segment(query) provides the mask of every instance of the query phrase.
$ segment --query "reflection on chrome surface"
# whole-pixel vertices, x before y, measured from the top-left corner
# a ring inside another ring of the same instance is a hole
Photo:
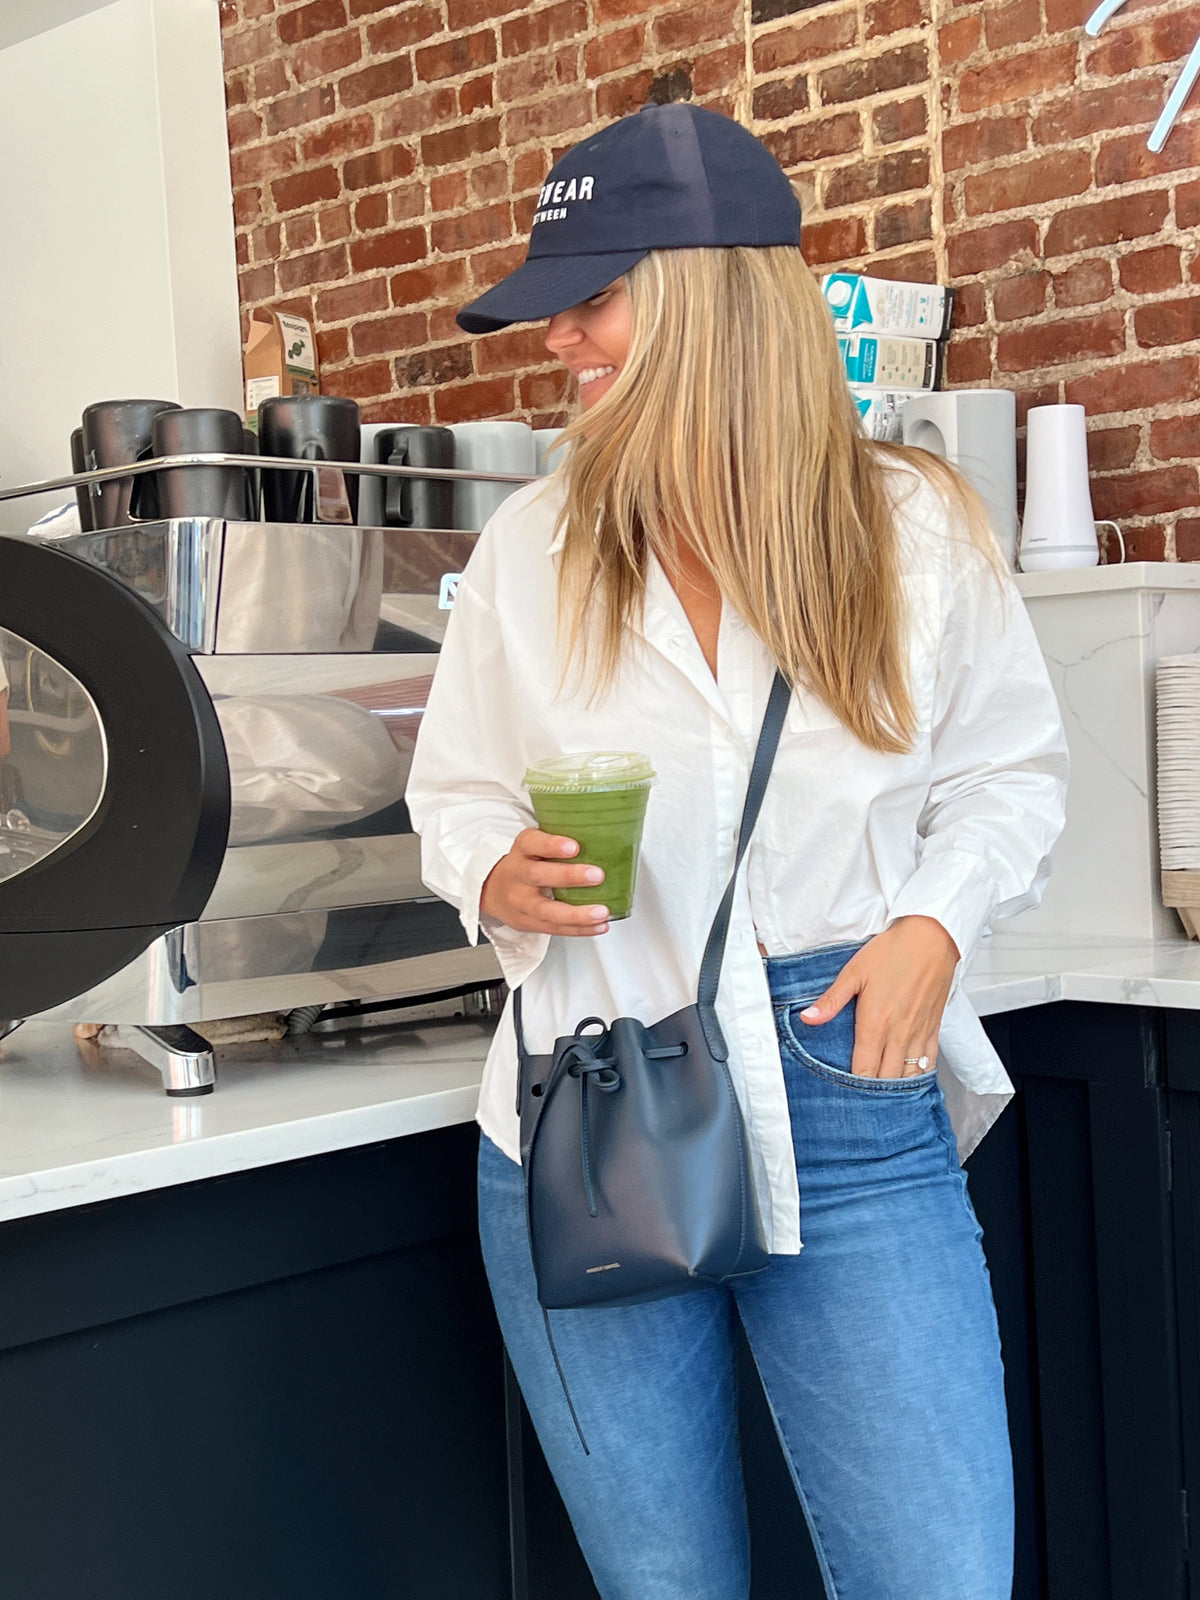
[[[218,656],[193,658],[212,697],[223,735],[230,772],[232,807],[230,845],[238,848],[269,843],[384,838],[412,832],[403,798],[417,732],[432,682],[432,662],[428,656],[342,654],[319,656]]]
[[[264,695],[220,698],[214,702],[229,762],[232,808],[229,844],[233,846],[318,834],[377,816],[402,800],[410,760],[402,757],[383,722],[358,705],[336,696]],[[398,831],[385,825],[380,831]]]
[[[85,826],[101,803],[107,775],[107,749],[102,726],[92,698],[73,674],[11,630],[0,628],[0,699],[5,735],[0,742],[0,882],[10,879],[48,857]]]
[[[428,899],[398,904],[382,904],[190,924],[174,929],[118,973],[85,994],[42,1014],[44,1020],[153,1024],[188,1023],[339,1000],[386,998],[437,991],[464,983],[493,981],[502,975],[490,944],[468,947],[455,912],[443,902]]]
[[[222,654],[314,652],[367,652],[375,647],[383,588],[383,531],[341,526],[226,523],[215,649]]]
[[[244,845],[226,852],[218,879],[202,917],[207,921],[351,905],[406,901],[427,895],[420,878],[419,841],[412,832],[339,839],[283,841],[259,845]]]
[[[215,632],[225,523],[216,519],[178,519],[77,535],[55,541],[55,546],[107,572],[137,594],[190,650],[211,651],[215,646]]]
[[[59,539],[55,545],[105,570],[139,595],[190,650],[208,654],[435,652],[445,631],[446,612],[438,605],[444,577],[463,570],[479,535],[472,531],[449,529],[385,529],[338,525],[261,523],[192,518],[167,520]]]

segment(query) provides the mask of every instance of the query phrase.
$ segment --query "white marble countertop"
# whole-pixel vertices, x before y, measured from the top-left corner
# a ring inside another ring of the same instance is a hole
[[[30,1022],[0,1043],[0,1222],[16,1218],[367,1144],[467,1121],[473,1117],[492,1023],[459,1020],[430,1022],[337,1036],[288,1038],[275,1044],[225,1046],[218,1050],[218,1081],[215,1093],[181,1100],[165,1096],[157,1070],[128,1050],[77,1044],[67,1024]]]
[[[984,941],[962,985],[981,1017],[1062,999],[1200,1010],[1200,943],[1185,939],[1159,940],[1106,939],[1074,940],[1028,934],[998,934]]]
[[[1098,565],[1092,567],[1016,574],[1017,587],[1024,596],[1065,594],[1109,593],[1122,590],[1184,590],[1200,588],[1200,564],[1188,562],[1133,562]]]
[[[487,1022],[442,1021],[332,1037],[309,1036],[272,1045],[240,1045],[220,1049],[216,1093],[186,1100],[167,1099],[156,1070],[130,1052],[77,1045],[65,1024],[28,1023],[0,1045],[0,1222],[402,1136],[471,1120],[491,1029]],[[1200,1009],[1200,944],[1178,941],[1063,941],[1027,935],[997,935],[985,943],[963,985],[981,1016],[1064,999]]]

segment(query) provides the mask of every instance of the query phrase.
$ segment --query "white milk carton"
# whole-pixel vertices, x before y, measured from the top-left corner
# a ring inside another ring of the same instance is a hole
[[[886,389],[934,390],[938,387],[941,374],[943,346],[937,341],[855,333],[839,337],[838,342],[848,380],[853,385]]]
[[[902,410],[906,403],[925,391],[908,389],[898,390],[868,389],[851,385],[851,392],[864,430],[868,437],[877,441],[902,442]]]
[[[953,289],[937,285],[878,279],[854,273],[831,273],[822,278],[822,292],[832,312],[835,328],[839,333],[866,332],[899,334],[935,340],[944,339],[949,332],[955,294]]]

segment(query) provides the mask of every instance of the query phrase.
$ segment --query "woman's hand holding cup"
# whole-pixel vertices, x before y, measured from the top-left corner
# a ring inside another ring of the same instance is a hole
[[[571,905],[552,898],[553,889],[592,888],[604,880],[602,868],[564,859],[579,854],[577,841],[531,828],[519,833],[508,853],[499,860],[485,879],[480,896],[480,914],[519,931],[570,937],[586,937],[608,932],[609,914],[606,905]]]

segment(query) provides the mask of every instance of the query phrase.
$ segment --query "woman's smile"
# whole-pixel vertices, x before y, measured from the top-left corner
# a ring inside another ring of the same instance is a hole
[[[595,404],[610,388],[628,355],[632,321],[632,309],[624,279],[618,279],[594,296],[550,318],[545,339],[547,349],[562,360],[578,381],[581,409],[586,410]]]

